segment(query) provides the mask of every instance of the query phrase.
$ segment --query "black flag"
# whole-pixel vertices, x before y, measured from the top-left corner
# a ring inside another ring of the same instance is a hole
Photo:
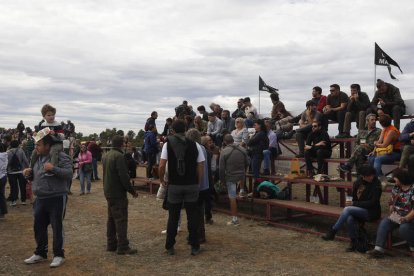
[[[262,91],[266,91],[270,93],[277,93],[278,89],[277,89],[266,84],[260,76],[259,77],[259,90]]]
[[[398,68],[402,74],[403,73],[400,67],[396,61],[395,61],[380,48],[376,42],[375,45],[375,62],[374,60],[375,65],[386,66],[387,66],[390,76],[393,79],[397,79],[392,75],[391,70],[391,65],[398,67]]]

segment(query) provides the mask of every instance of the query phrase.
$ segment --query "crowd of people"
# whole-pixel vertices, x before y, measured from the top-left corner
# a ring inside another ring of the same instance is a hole
[[[350,138],[351,121],[355,121],[358,128],[355,148],[350,159],[344,164],[339,165],[338,170],[346,172],[356,168],[358,178],[354,183],[352,195],[338,220],[324,236],[324,240],[332,240],[345,223],[352,243],[348,251],[360,251],[358,237],[363,222],[379,219],[381,215],[380,199],[386,179],[383,175],[382,166],[400,160],[399,167],[393,174],[394,185],[389,203],[391,216],[384,218],[379,226],[375,248],[369,252],[370,257],[384,257],[386,235],[395,228],[399,228],[401,236],[406,240],[414,257],[414,121],[407,124],[401,134],[399,130],[401,116],[405,113],[405,107],[398,88],[379,79],[376,93],[371,102],[358,84],[351,84],[349,97],[337,84],[330,85],[330,94],[326,97],[317,85],[312,90],[312,97],[306,102],[304,111],[298,116],[294,116],[288,111],[276,92],[269,94],[273,105],[269,117],[262,118],[248,97],[240,98],[234,111],[225,110],[217,103],[209,104],[210,112],[202,105],[197,107],[198,115],[187,101],[176,107],[174,116],[166,120],[162,133],[158,132],[156,121],[159,113],[153,111],[145,124],[144,144],[142,150],[125,151],[125,138],[117,135],[110,140],[112,148],[103,159],[103,171],[104,193],[108,207],[107,234],[107,250],[130,255],[138,252],[130,246],[127,236],[128,210],[127,192],[134,197],[138,196],[131,183],[131,179],[136,177],[136,163],[143,160],[147,166],[146,175],[150,181],[158,176],[162,187],[166,189],[164,205],[168,212],[165,249],[168,255],[175,255],[174,245],[183,206],[187,213],[188,241],[192,255],[198,255],[201,249],[200,244],[207,242],[205,224],[213,224],[212,207],[217,188],[225,186],[230,200],[231,219],[227,224],[231,226],[240,226],[236,198],[248,196],[245,184],[246,172],[251,171],[255,184],[255,193],[259,187],[275,186],[271,183],[261,183],[261,177],[278,172],[274,161],[281,152],[278,141],[295,137],[299,150],[296,158],[304,158],[308,177],[327,172],[325,159],[332,155],[331,139],[327,132],[328,121],[338,122],[338,138]],[[50,266],[57,267],[65,262],[62,224],[73,177],[80,176],[80,196],[91,192],[93,180],[99,180],[97,165],[102,156],[102,150],[95,140],[83,145],[73,138],[74,123],[62,124],[55,121],[56,109],[46,103],[41,110],[43,119],[32,131],[25,127],[22,120],[15,129],[2,133],[0,149],[0,219],[7,214],[5,187],[8,178],[10,186],[10,206],[16,206],[19,193],[21,204],[26,204],[26,184],[30,183],[36,199],[34,203],[34,234],[37,246],[33,255],[24,261],[28,264],[39,263],[47,258],[47,228],[50,223],[53,229],[53,260]],[[377,119],[382,129],[376,127]],[[316,158],[317,168],[312,164]]]
[[[355,167],[357,175],[352,198],[338,221],[323,238],[327,240],[333,239],[343,224],[347,223],[351,240],[349,251],[355,251],[357,247],[356,236],[361,222],[379,219],[381,212],[379,201],[385,185],[395,182],[395,187],[404,187],[406,201],[401,209],[402,202],[389,202],[392,209],[400,216],[400,220],[380,227],[378,231],[386,232],[400,224],[406,224],[401,229],[402,237],[407,240],[414,255],[414,241],[407,234],[414,236],[414,146],[414,121],[408,123],[402,132],[399,131],[401,117],[405,112],[405,106],[398,88],[391,84],[378,79],[376,92],[372,101],[357,83],[350,85],[350,94],[342,92],[339,85],[331,84],[329,96],[323,96],[321,87],[315,86],[312,90],[312,96],[306,103],[305,110],[298,116],[293,116],[281,101],[277,92],[272,92],[270,96],[273,106],[269,117],[261,118],[249,97],[238,99],[235,111],[223,110],[219,104],[211,103],[209,113],[203,105],[196,108],[199,114],[195,113],[187,101],[176,107],[174,116],[166,120],[163,132],[158,134],[156,126],[157,112],[152,112],[151,117],[147,120],[143,156],[149,148],[147,177],[153,177],[151,173],[157,153],[161,151],[160,169],[179,170],[175,161],[171,166],[164,163],[172,157],[179,158],[175,144],[170,151],[166,146],[175,136],[184,137],[183,132],[188,133],[198,132],[209,172],[208,183],[210,195],[202,197],[206,204],[199,204],[197,208],[206,208],[200,214],[208,213],[207,202],[214,194],[219,182],[227,187],[232,217],[228,225],[239,226],[236,198],[238,189],[240,197],[246,196],[245,177],[248,170],[252,173],[256,188],[260,185],[261,177],[276,173],[275,160],[281,152],[278,141],[295,137],[299,150],[296,157],[305,159],[307,176],[312,177],[317,173],[327,173],[327,163],[323,160],[332,156],[331,139],[327,132],[329,121],[338,122],[338,133],[335,138],[351,138],[351,123],[355,122],[358,129],[354,151],[347,162],[338,166],[338,171],[349,172]],[[187,206],[197,201],[196,191],[197,183],[205,183],[195,179],[190,183],[183,182],[177,183],[175,174],[164,179],[164,171],[161,172],[161,184],[168,186],[168,182],[174,182],[167,194],[168,203]],[[170,209],[166,248],[169,254],[174,254],[173,246],[178,224],[178,207]],[[194,238],[197,222],[199,226],[206,218],[198,218],[187,211],[188,217],[191,221],[191,244],[193,249],[199,247]],[[397,162],[401,156],[401,161],[392,178],[387,180],[382,171],[382,165]],[[383,256],[385,240],[378,238],[375,250],[369,253],[371,257]],[[197,161],[192,160],[192,172],[197,172]],[[178,123],[183,128],[178,135],[174,128]],[[381,129],[375,127],[378,119]],[[203,144],[203,140],[212,142]],[[316,158],[316,169],[313,163]],[[205,241],[205,233],[201,240]],[[299,126],[294,129],[294,123]]]

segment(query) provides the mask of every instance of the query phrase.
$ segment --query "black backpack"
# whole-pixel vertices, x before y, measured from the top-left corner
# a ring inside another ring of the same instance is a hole
[[[17,148],[13,155],[10,162],[10,168],[12,172],[16,172],[21,170],[22,168],[22,167],[17,155]]]

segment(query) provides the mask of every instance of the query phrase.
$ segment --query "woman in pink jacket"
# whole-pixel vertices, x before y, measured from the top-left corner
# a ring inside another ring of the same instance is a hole
[[[84,195],[85,193],[85,178],[87,182],[87,187],[86,193],[89,194],[91,190],[91,185],[92,163],[92,156],[91,152],[87,150],[86,144],[82,144],[78,159],[79,161],[79,168],[80,184],[81,190],[80,195]]]

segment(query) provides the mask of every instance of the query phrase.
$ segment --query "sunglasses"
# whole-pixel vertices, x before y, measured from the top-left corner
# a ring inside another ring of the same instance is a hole
[[[320,126],[318,125],[312,125],[312,128],[316,128]]]

